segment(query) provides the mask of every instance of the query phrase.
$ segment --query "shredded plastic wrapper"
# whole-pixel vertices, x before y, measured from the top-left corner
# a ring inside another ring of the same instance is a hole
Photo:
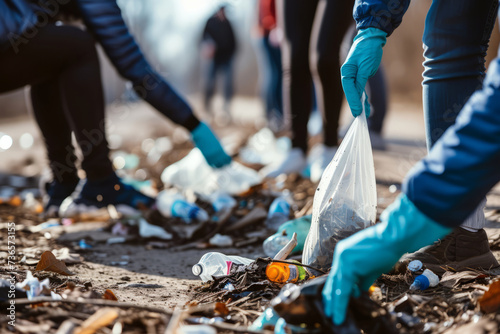
[[[302,260],[306,264],[328,271],[331,266],[334,250],[337,242],[375,223],[377,202],[375,172],[371,144],[364,110],[352,123],[336,154],[324,172],[318,186],[314,197],[312,223],[305,243]]]
[[[232,195],[237,195],[262,182],[262,179],[257,172],[234,161],[230,164],[219,169],[215,169],[209,166],[198,148],[194,148],[188,155],[179,161],[167,167],[163,172],[161,176],[162,182],[167,186],[174,186],[183,190],[191,190],[203,196],[209,197],[213,193],[220,190]]]

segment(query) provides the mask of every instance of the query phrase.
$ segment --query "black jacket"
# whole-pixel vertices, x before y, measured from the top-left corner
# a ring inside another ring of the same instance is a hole
[[[137,93],[149,103],[174,122],[192,130],[199,124],[190,107],[150,65],[145,58],[134,39],[128,30],[121,15],[121,11],[115,0],[0,0],[0,50],[4,51],[9,48],[19,48],[31,38],[36,38],[36,31],[43,28],[57,14],[66,6],[73,5],[79,15],[83,20],[87,28],[94,36],[97,42],[101,44],[105,52],[121,76],[132,82]]]

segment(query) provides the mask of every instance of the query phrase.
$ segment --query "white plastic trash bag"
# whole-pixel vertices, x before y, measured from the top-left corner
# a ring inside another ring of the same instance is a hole
[[[257,172],[238,163],[233,161],[228,165],[221,168],[215,169],[209,166],[201,152],[198,148],[194,148],[188,155],[179,161],[169,166],[162,172],[161,179],[166,186],[174,186],[182,190],[191,190],[207,198],[213,193],[220,190],[232,195],[237,195],[262,182],[262,179]]]
[[[329,269],[332,263],[334,248],[337,242],[375,223],[377,199],[376,192],[376,184],[373,158],[366,117],[364,111],[352,123],[336,154],[324,172],[316,191],[313,204],[313,213],[311,227],[305,242],[302,261],[306,264],[325,270]]]

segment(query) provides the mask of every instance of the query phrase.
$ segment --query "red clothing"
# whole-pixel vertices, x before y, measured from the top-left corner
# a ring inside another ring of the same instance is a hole
[[[264,35],[268,35],[270,31],[276,27],[276,15],[275,0],[259,0],[259,26],[263,31]]]

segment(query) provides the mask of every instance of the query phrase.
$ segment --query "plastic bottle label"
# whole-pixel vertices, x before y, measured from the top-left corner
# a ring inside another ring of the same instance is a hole
[[[287,281],[290,282],[294,282],[298,281],[299,278],[299,274],[297,266],[293,265],[289,265],[290,275]]]

